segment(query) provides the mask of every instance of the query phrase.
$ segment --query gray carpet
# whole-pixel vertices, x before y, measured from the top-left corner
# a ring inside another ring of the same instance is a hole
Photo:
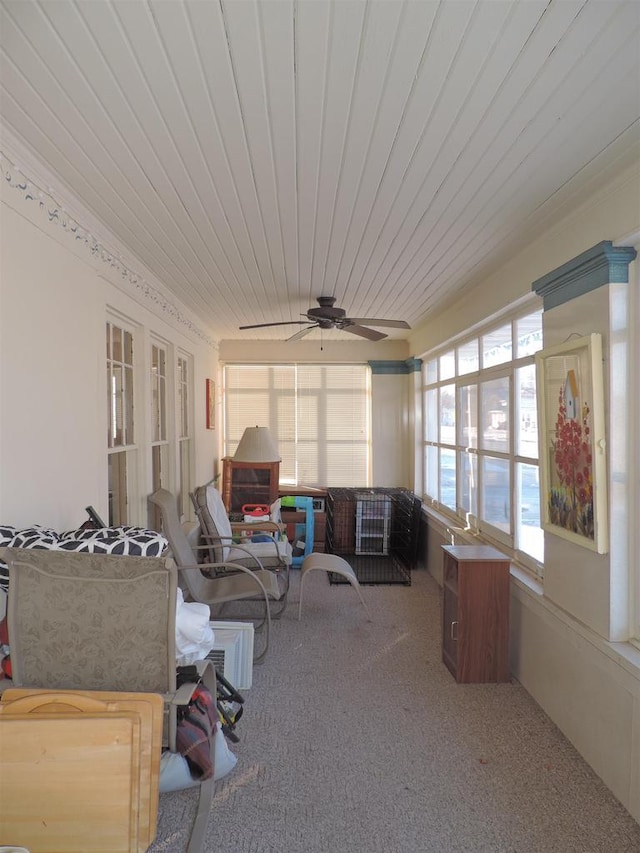
[[[297,622],[298,574],[294,570],[288,608],[273,628],[272,645],[264,663],[254,668],[254,686],[246,692],[245,712],[238,725],[237,766],[217,787],[205,845],[207,853],[456,853],[639,853],[640,825],[634,821],[519,684],[457,685],[440,660],[440,588],[424,570],[414,573],[412,586],[367,586],[362,589],[374,617],[369,623],[352,587],[330,584],[321,572],[307,577],[302,622]],[[183,851],[194,804],[193,791],[162,795],[158,834],[151,851]]]

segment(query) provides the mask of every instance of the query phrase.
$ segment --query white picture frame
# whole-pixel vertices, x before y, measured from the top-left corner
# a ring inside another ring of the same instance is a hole
[[[545,531],[600,553],[608,551],[608,516],[606,447],[602,351],[601,334],[593,333],[543,350],[536,354],[536,368],[538,395],[541,523]]]

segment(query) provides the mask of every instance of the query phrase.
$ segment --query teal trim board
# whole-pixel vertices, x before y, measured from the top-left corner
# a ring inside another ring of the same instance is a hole
[[[422,361],[416,358],[410,358],[405,360],[370,360],[368,363],[371,368],[373,375],[396,374],[408,374],[414,372],[420,372]]]
[[[611,241],[603,241],[532,283],[532,290],[542,297],[544,310],[548,310],[607,284],[618,283],[629,283],[628,265],[636,258],[636,250],[632,247],[614,247]]]

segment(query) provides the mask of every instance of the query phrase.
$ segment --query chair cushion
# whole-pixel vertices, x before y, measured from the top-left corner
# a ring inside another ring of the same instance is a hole
[[[59,549],[70,551],[85,551],[91,553],[106,553],[137,556],[160,556],[168,545],[167,539],[156,531],[128,526],[117,527],[67,531],[60,535]]]
[[[37,525],[28,528],[15,530],[13,538],[9,541],[2,541],[1,545],[6,545],[11,547],[53,549],[58,548],[59,537],[56,531]]]
[[[206,491],[206,507],[211,518],[212,523],[216,529],[218,537],[231,537],[232,533],[231,524],[224,505],[221,494],[213,485],[208,485]]]
[[[82,528],[59,533],[54,530],[37,525],[21,529],[3,524],[0,528],[0,546],[34,549],[62,550],[66,551],[137,556],[160,556],[165,550],[169,541],[156,531],[130,526],[89,529]],[[8,587],[8,571],[5,563],[0,560],[0,589]]]

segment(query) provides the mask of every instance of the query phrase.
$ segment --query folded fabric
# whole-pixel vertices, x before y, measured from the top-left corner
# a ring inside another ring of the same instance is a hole
[[[209,606],[198,602],[184,602],[182,589],[178,586],[176,605],[176,656],[178,665],[183,666],[205,658],[213,648],[214,642],[214,633],[211,627]]]

